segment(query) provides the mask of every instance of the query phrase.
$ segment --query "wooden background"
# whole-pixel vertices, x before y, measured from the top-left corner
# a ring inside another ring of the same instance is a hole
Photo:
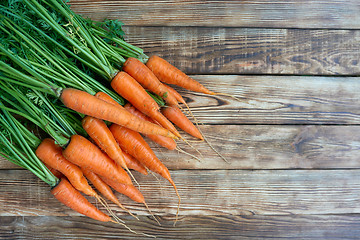
[[[127,40],[144,49],[148,55],[158,54],[214,91],[232,94],[240,98],[241,103],[225,97],[214,97],[182,91],[196,116],[205,124],[201,128],[215,146],[231,163],[225,163],[204,144],[194,144],[205,155],[201,163],[185,155],[158,149],[157,153],[169,168],[183,200],[180,211],[180,219],[176,226],[172,227],[177,200],[171,187],[164,181],[135,174],[142,186],[142,191],[150,207],[161,220],[162,226],[158,226],[141,206],[119,196],[128,208],[141,216],[139,222],[125,215],[112,204],[113,209],[134,229],[166,239],[189,239],[290,238],[313,239],[325,238],[354,239],[360,236],[360,80],[357,76],[360,72],[360,2],[355,0],[231,1],[121,1],[71,0],[72,9],[93,19],[120,18],[126,25]],[[61,205],[50,195],[48,186],[26,171],[25,172],[0,159],[0,238],[7,239],[72,239],[139,238],[121,227],[111,224],[103,224],[81,216]],[[193,150],[180,144],[187,152]]]

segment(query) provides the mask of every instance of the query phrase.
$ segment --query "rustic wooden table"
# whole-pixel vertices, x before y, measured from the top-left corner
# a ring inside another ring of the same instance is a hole
[[[204,124],[201,128],[215,146],[231,163],[225,163],[204,144],[194,144],[205,155],[201,163],[185,155],[158,149],[157,154],[169,168],[182,196],[181,215],[176,227],[172,227],[177,201],[171,186],[161,179],[159,185],[154,177],[136,176],[142,185],[141,189],[150,207],[161,220],[162,226],[158,226],[143,207],[120,196],[127,208],[141,216],[139,222],[127,216],[121,216],[134,230],[141,231],[166,239],[295,238],[307,239],[332,238],[358,238],[360,234],[360,78],[355,76],[360,74],[360,2],[355,0],[326,0],[318,1],[302,0],[282,1],[278,0],[250,1],[118,1],[72,0],[72,7],[76,11],[94,19],[117,18],[124,22],[128,41],[144,49],[146,53],[160,55],[214,91],[230,93],[242,99],[241,103],[225,97],[215,97],[181,91],[195,114]],[[19,169],[0,159],[0,239],[73,239],[140,238],[121,227],[97,222],[77,214],[58,203],[49,193],[49,187],[27,171]],[[119,209],[111,205],[119,215],[124,215]]]

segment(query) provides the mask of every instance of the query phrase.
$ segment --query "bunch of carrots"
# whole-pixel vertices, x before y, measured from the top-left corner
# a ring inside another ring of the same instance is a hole
[[[122,37],[121,23],[117,21],[94,22],[77,15],[61,0],[10,0],[0,6],[0,32],[4,37],[0,39],[0,108],[2,112],[0,120],[0,154],[10,161],[29,170],[52,187],[51,193],[62,203],[80,213],[99,221],[123,223],[111,210],[104,199],[90,186],[89,181],[106,198],[134,216],[119,202],[112,189],[125,195],[149,209],[141,192],[133,184],[139,185],[129,169],[132,169],[146,175],[151,171],[160,175],[172,185],[178,197],[180,207],[180,196],[168,169],[155,154],[141,135],[142,134],[166,149],[182,151],[177,145],[175,140],[188,142],[178,131],[176,126],[196,138],[202,140],[206,139],[199,129],[184,114],[184,107],[191,113],[190,109],[180,94],[167,84],[175,85],[193,91],[213,95],[219,94],[211,91],[158,56],[147,57],[142,50],[125,42]],[[96,198],[108,210],[108,214],[103,213],[88,201],[81,193]],[[47,134],[46,138],[41,138],[27,129],[29,124],[38,128]]]

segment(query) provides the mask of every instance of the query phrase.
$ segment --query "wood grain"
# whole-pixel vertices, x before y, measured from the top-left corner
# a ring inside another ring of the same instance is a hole
[[[192,77],[214,92],[221,92],[233,95],[241,100],[237,101],[229,97],[219,96],[212,96],[190,92],[176,88],[185,98],[191,108],[194,115],[202,122],[206,124],[360,124],[360,97],[357,90],[360,88],[360,78],[356,77],[326,77],[280,76],[228,76],[199,75]]]
[[[177,170],[186,169],[205,169],[209,170],[216,169],[313,169],[360,168],[360,126],[333,126],[301,125],[297,126],[285,125],[216,125],[214,126],[202,126],[201,128],[215,148],[230,162],[228,163],[224,162],[221,158],[204,143],[193,143],[193,146],[197,148],[203,155],[201,162],[185,154],[167,150],[159,147],[155,144],[148,141],[158,156],[168,168]],[[10,169],[19,168],[5,160],[0,160],[0,169]],[[182,143],[178,143],[180,148],[201,158],[193,149]]]
[[[360,170],[355,170],[260,170],[256,171],[236,170],[214,170],[210,171],[192,170],[171,171],[172,177],[178,188],[182,201],[180,212],[181,216],[224,215],[287,215],[300,214],[304,215],[325,214],[360,214],[359,202],[360,192]],[[44,183],[39,182],[33,174],[20,170],[0,171],[0,216],[78,216],[78,214],[57,202],[49,193],[49,187]],[[134,174],[141,185],[141,190],[150,208],[157,215],[164,216],[175,215],[177,207],[177,199],[171,186],[162,179],[158,185],[152,176],[142,176]],[[146,209],[140,205],[132,202],[123,196],[119,196],[122,203],[133,212],[140,215],[148,215]],[[117,214],[124,215],[123,211],[111,203],[110,205]]]
[[[230,216],[191,216],[181,217],[175,228],[172,223],[172,219],[160,217],[161,226],[157,225],[147,217],[141,216],[139,221],[133,220],[129,217],[122,217],[131,228],[136,231],[155,235],[159,239],[249,239],[280,238],[311,239],[352,239],[360,234],[360,217],[357,215],[346,215],[342,216],[334,215],[319,215],[315,216],[309,215],[267,216],[260,215],[246,216],[228,215]],[[91,239],[95,238],[108,239],[120,238],[123,239],[148,239],[141,236],[135,235],[124,229],[113,224],[104,223],[100,224],[90,219],[83,217],[11,217],[1,216],[0,221],[1,225],[0,234],[4,239],[24,239],[33,238],[40,239]]]
[[[132,26],[124,28],[127,41],[139,47],[143,48],[148,55],[156,54],[164,58],[188,74],[281,74],[304,75],[354,75],[360,73],[360,66],[359,62],[360,54],[360,30],[330,30],[278,29],[250,28],[224,28],[174,27],[144,27]]]
[[[355,0],[328,0],[324,1],[316,0],[306,0],[300,1],[296,0],[288,1],[275,0],[249,1],[190,1],[186,0],[176,1],[124,1],[72,0],[71,4],[74,11],[97,20],[101,20],[106,18],[119,19],[128,25],[174,26],[213,26],[236,27],[267,27],[290,28],[337,28],[356,29],[360,28],[360,18],[358,13],[360,9],[360,3]]]

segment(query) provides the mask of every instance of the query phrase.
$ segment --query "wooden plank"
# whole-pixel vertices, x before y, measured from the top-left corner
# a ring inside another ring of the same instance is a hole
[[[233,76],[215,76],[211,75],[205,76],[200,75],[192,77],[214,92],[221,92],[233,95],[239,98],[240,102],[229,97],[219,96],[212,96],[190,92],[176,88],[185,98],[191,108],[194,115],[202,122],[206,124],[359,124],[360,109],[360,98],[357,89],[360,88],[360,78],[356,77],[326,77],[280,76],[243,76],[239,75]]]
[[[236,28],[209,28],[187,27],[125,27],[127,41],[144,49],[148,55],[157,54],[187,73],[192,74],[265,74],[330,75],[354,75],[360,73],[360,66],[359,62],[360,54],[360,30],[314,30],[292,29]]]
[[[360,9],[360,3],[355,0],[328,0],[324,1],[316,0],[306,0],[301,1],[295,0],[289,1],[273,0],[251,1],[198,1],[200,0],[190,1],[185,0],[177,1],[124,1],[72,0],[71,4],[74,11],[96,20],[101,20],[106,18],[119,19],[128,25],[174,26],[213,26],[236,27],[265,27],[288,28],[360,28],[360,18],[358,13]]]
[[[192,216],[182,217],[175,227],[172,225],[172,219],[160,218],[161,226],[157,225],[147,217],[140,217],[140,221],[133,220],[129,217],[122,217],[131,228],[136,231],[156,235],[157,239],[254,239],[275,238],[318,239],[327,239],[330,237],[334,239],[356,239],[360,233],[360,217],[357,215],[324,215],[266,216],[256,215],[250,216]],[[130,239],[139,239],[140,235],[135,235],[124,229],[113,224],[103,223],[99,223],[93,220],[83,217],[15,217],[0,217],[0,237],[10,239],[27,239],[36,236],[36,239],[73,239],[77,238],[86,239],[98,238],[105,239],[123,238]],[[140,239],[146,239],[142,235]]]
[[[217,125],[213,126],[202,126],[201,128],[215,148],[230,162],[228,163],[224,162],[216,153],[212,151],[208,145],[204,143],[192,143],[203,155],[201,162],[185,154],[167,150],[159,147],[150,141],[148,141],[157,155],[169,169],[284,169],[309,169],[360,168],[360,163],[359,159],[360,151],[360,126],[322,126],[310,125],[306,126],[274,125]],[[182,149],[201,158],[193,149],[182,142],[177,145]],[[5,160],[0,160],[0,169],[7,169],[18,168]]]
[[[176,184],[182,197],[182,203],[180,207],[180,216],[196,215],[284,215],[301,214],[305,215],[312,214],[360,214],[359,198],[360,194],[360,170],[356,170],[266,170],[253,171],[237,170],[214,170],[210,171],[194,170],[171,171],[172,177]],[[0,216],[63,216],[67,215],[78,216],[78,214],[57,202],[49,193],[49,187],[37,180],[33,174],[20,170],[0,171]],[[158,185],[154,177],[135,175],[141,185],[141,190],[149,206],[154,214],[163,216],[174,215],[177,209],[177,199],[171,186],[162,179]],[[120,200],[128,209],[137,214],[148,215],[146,209],[140,205],[132,202],[124,197],[120,196]],[[110,203],[113,210],[118,214],[124,214],[122,210]]]

